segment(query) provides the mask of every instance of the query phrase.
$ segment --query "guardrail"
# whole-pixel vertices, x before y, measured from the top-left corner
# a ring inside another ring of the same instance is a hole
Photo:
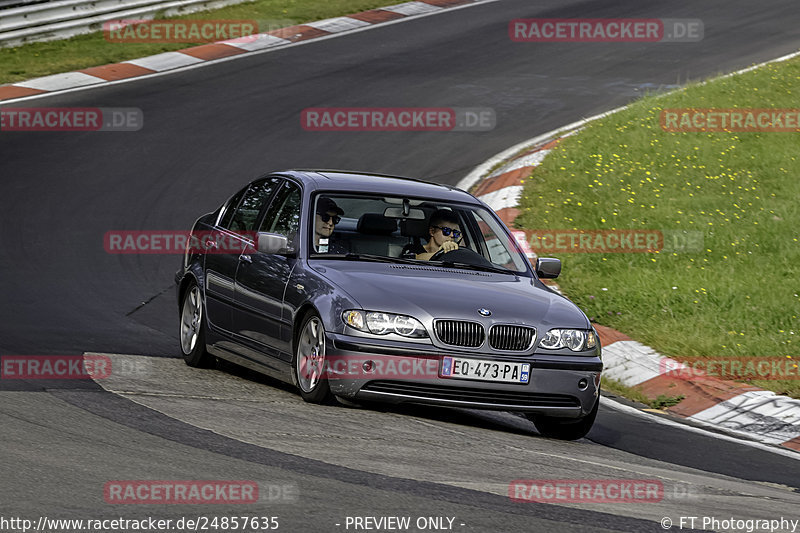
[[[43,3],[52,0],[0,0],[0,10],[21,7],[32,4]]]
[[[222,7],[243,2],[249,0],[56,0],[0,10],[0,47],[9,47],[37,41],[43,41],[67,38],[75,35],[100,31],[104,22],[120,19],[151,19],[157,16],[169,16]],[[12,0],[19,3],[26,0]]]

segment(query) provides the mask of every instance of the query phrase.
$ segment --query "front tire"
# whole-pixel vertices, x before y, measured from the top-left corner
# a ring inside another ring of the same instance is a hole
[[[330,389],[327,376],[326,361],[326,337],[323,323],[319,315],[311,311],[303,320],[296,342],[292,366],[301,396],[306,402],[318,404],[327,404],[334,403],[334,397]]]
[[[205,339],[205,323],[204,310],[201,291],[196,283],[192,283],[184,294],[181,310],[180,341],[183,358],[187,365],[192,367],[207,368],[214,365],[214,357],[207,353]]]
[[[599,407],[599,395],[592,410],[589,414],[578,419],[573,419],[553,417],[542,415],[530,414],[526,414],[526,417],[533,422],[536,428],[542,436],[562,440],[577,440],[586,436],[592,428],[596,418]]]

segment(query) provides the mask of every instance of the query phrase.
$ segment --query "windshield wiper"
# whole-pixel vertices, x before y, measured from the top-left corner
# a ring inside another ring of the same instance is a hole
[[[386,256],[371,254],[359,254],[355,253],[335,254],[313,254],[309,257],[316,259],[338,259],[362,261],[366,261],[390,263],[421,264],[427,264],[427,261],[418,260],[406,258],[401,258]]]
[[[484,265],[478,265],[470,263],[447,261],[430,261],[407,258],[386,256],[371,254],[343,253],[335,254],[324,254],[316,253],[309,257],[316,259],[332,259],[362,261],[424,265],[429,265],[459,268],[514,275],[520,275],[520,273],[503,267]]]
[[[464,268],[464,269],[484,271],[518,276],[520,273],[503,267],[484,265],[479,265],[470,263],[447,261],[434,261],[428,263],[439,264],[446,267]]]

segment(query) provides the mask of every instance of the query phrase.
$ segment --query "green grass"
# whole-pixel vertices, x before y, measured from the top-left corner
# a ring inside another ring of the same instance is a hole
[[[647,396],[637,387],[629,387],[616,380],[604,377],[602,381],[602,389],[614,395],[621,396],[646,405],[654,409],[664,409],[678,404],[684,399],[684,395],[674,396],[659,395],[656,399],[652,399]]]
[[[655,399],[651,400],[650,404],[652,408],[659,409],[665,409],[678,404],[686,397],[684,395],[674,396],[659,395]]]
[[[128,60],[163,52],[179,50],[192,46],[192,43],[169,43],[165,44],[113,43],[106,41],[101,31],[62,40],[32,43],[17,47],[0,49],[0,84],[7,84],[32,78]],[[260,31],[270,31],[282,27],[354,13],[397,3],[385,0],[302,0],[258,0],[210,11],[200,12],[179,16],[159,17],[169,19],[199,19],[254,20],[258,22]]]
[[[617,396],[621,396],[640,403],[650,406],[652,401],[642,392],[638,388],[625,386],[620,382],[603,376],[602,381],[602,390]]]
[[[669,133],[662,130],[658,119],[663,108],[797,108],[800,97],[800,61],[794,60],[764,66],[752,72],[690,86],[668,95],[644,97],[625,110],[589,124],[583,131],[564,140],[526,181],[516,226],[531,229],[653,229],[668,232],[701,232],[703,244],[690,252],[680,250],[656,253],[574,253],[557,255],[565,265],[559,284],[593,321],[619,330],[665,354],[675,356],[732,357],[762,356],[800,358],[800,159],[800,133],[708,133]],[[754,385],[800,398],[800,380],[754,381]]]

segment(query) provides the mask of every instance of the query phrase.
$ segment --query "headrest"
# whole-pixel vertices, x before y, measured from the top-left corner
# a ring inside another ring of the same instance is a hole
[[[427,237],[429,234],[428,229],[429,225],[427,220],[407,219],[400,220],[400,228],[402,236],[411,237]]]
[[[379,235],[388,235],[394,232],[397,228],[397,220],[385,217],[384,217],[382,213],[364,213],[359,219],[357,225],[357,231],[361,233]]]

